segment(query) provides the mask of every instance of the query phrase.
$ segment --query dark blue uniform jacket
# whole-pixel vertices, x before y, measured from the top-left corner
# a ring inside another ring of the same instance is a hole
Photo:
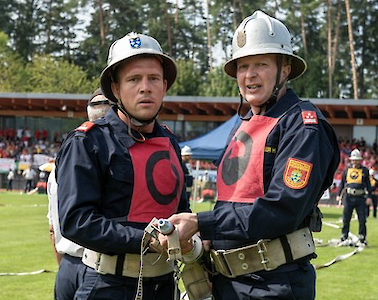
[[[332,184],[334,173],[339,163],[340,157],[338,141],[333,129],[319,110],[308,101],[301,101],[291,89],[284,96],[266,112],[265,117],[281,118],[276,125],[267,136],[265,147],[263,163],[263,181],[264,195],[256,200],[253,204],[218,201],[215,206],[213,211],[197,213],[201,238],[205,240],[213,240],[214,249],[230,249],[245,245],[256,243],[259,239],[272,239],[292,232],[308,225],[309,215],[325,190]],[[293,189],[285,185],[283,177],[287,163],[290,158],[298,159],[312,164],[312,169],[306,186],[301,189]],[[302,111],[315,111],[318,119],[318,124],[304,124]]]
[[[141,241],[146,223],[129,222],[127,218],[130,207],[130,200],[133,194],[134,169],[139,167],[132,164],[128,150],[135,142],[128,134],[126,124],[120,120],[115,109],[110,109],[105,118],[94,122],[94,126],[85,132],[76,130],[70,133],[61,148],[56,161],[57,173],[59,208],[59,214],[63,236],[85,247],[101,253],[109,254],[140,253]],[[154,130],[150,137],[168,137],[173,146],[181,163],[180,150],[176,138],[170,131],[156,123]],[[190,211],[184,185],[178,207],[177,212]]]

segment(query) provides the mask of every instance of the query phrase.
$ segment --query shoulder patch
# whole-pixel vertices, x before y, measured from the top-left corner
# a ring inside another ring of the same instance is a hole
[[[311,125],[316,124],[318,124],[318,120],[317,115],[315,111],[311,111],[307,110],[308,111],[302,111],[302,119],[304,124],[306,125],[311,124]]]
[[[303,188],[307,185],[311,172],[313,164],[304,161],[292,158],[289,158],[286,165],[285,171],[283,177],[285,185],[293,189],[299,189]]]
[[[95,124],[93,122],[87,121],[85,122],[77,128],[76,127],[76,131],[81,131],[86,132],[90,130]]]

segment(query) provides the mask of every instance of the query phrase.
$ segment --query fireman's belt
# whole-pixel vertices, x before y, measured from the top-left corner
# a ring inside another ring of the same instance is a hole
[[[94,269],[101,274],[107,274],[137,278],[138,278],[140,266],[140,254],[131,254],[127,253],[124,255],[118,255],[110,256],[87,249],[84,250],[82,261],[84,264]],[[144,257],[143,266],[143,277],[155,277],[164,275],[173,272],[172,267],[166,262],[167,258],[167,254],[153,253],[146,253]]]
[[[365,190],[363,189],[359,189],[347,188],[347,194],[351,195],[360,196],[358,195],[363,195],[365,194]]]
[[[227,277],[231,278],[263,270],[270,271],[275,269],[282,265],[286,264],[309,255],[315,252],[315,246],[309,228],[306,227],[285,236],[271,240],[260,240],[256,244],[240,248],[229,250],[211,250],[211,254],[217,271]]]

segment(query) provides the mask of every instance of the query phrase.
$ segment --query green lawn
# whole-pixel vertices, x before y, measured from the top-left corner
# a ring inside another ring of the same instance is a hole
[[[49,240],[48,221],[46,216],[48,207],[48,200],[46,195],[30,195],[6,192],[1,192],[0,198],[0,273],[25,273],[43,270],[49,271],[35,275],[26,275],[0,276],[0,299],[5,300],[17,299],[18,300],[49,300],[53,299],[53,290],[55,274],[58,268],[53,256],[52,247]]]
[[[53,290],[54,280],[58,267],[54,259],[48,232],[48,222],[46,217],[48,200],[46,195],[26,195],[15,192],[0,192],[0,300],[53,300]],[[317,299],[324,300],[374,300],[378,298],[378,273],[375,268],[378,264],[378,220],[370,217],[368,221],[368,238],[369,246],[363,251],[345,260],[336,263],[327,268],[317,269]],[[313,261],[314,265],[322,265],[330,261],[339,255],[351,252],[355,248],[323,246],[317,248],[318,258]],[[340,238],[340,229],[329,226],[323,224],[323,232],[314,234],[317,239],[322,240],[325,245],[328,240]],[[322,207],[325,221],[337,225],[342,213],[342,208],[330,207]],[[207,210],[213,208],[209,202],[195,204],[194,211]],[[25,273],[46,270],[39,274],[29,275],[3,275],[10,273]],[[352,221],[351,231],[356,234],[358,225],[356,221]]]

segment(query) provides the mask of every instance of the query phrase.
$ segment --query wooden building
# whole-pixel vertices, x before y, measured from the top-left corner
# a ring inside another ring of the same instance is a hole
[[[86,119],[86,106],[91,94],[55,94],[33,93],[0,93],[0,124],[1,128],[26,126],[32,129],[44,126],[54,130],[65,131],[73,124],[79,123]],[[167,124],[177,134],[185,139],[191,138],[205,133],[228,119],[236,113],[240,100],[236,97],[166,96],[163,107],[159,114],[159,120]],[[324,114],[335,129],[338,135],[347,138],[358,138],[363,137],[368,143],[372,143],[377,138],[378,118],[378,99],[371,100],[333,99],[315,99],[310,99]],[[61,126],[51,120],[60,120]],[[49,123],[53,124],[52,128]]]

